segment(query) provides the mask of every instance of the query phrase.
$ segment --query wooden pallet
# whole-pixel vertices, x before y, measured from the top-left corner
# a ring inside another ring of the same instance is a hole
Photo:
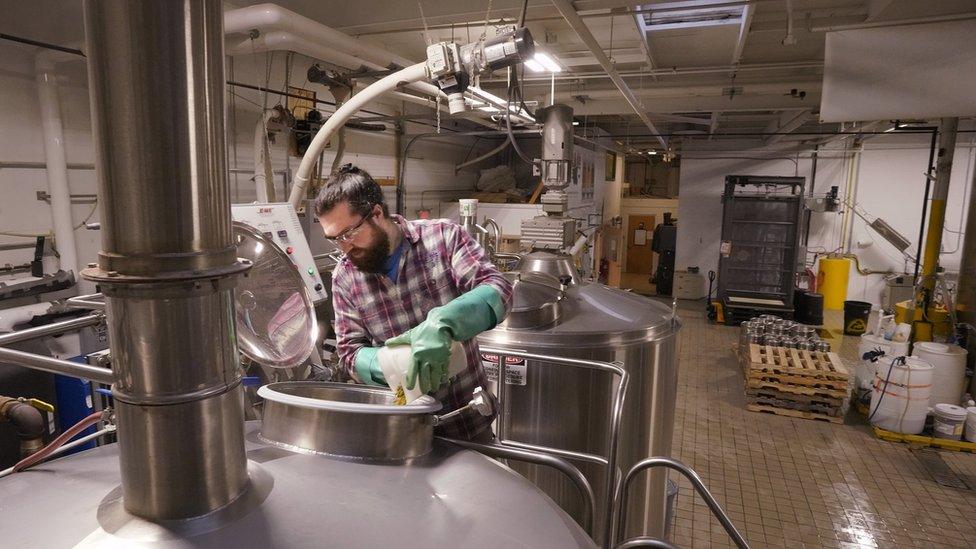
[[[820,396],[838,398],[842,399],[848,397],[849,393],[845,384],[839,383],[831,383],[810,385],[806,383],[784,383],[775,378],[759,376],[747,379],[746,386],[747,390],[752,389],[765,389],[774,390],[782,393],[811,396]],[[800,381],[807,381],[800,378]]]
[[[746,381],[747,384],[768,383],[797,387],[804,387],[815,390],[825,390],[840,391],[845,393],[849,392],[850,385],[848,381],[822,379],[808,376],[799,376],[775,374],[759,371],[755,371],[747,370]]]
[[[976,454],[976,442],[958,441],[920,435],[913,435],[897,433],[882,429],[878,427],[872,427],[877,438],[885,441],[906,443],[914,446],[935,447],[946,450],[967,452]]]
[[[807,409],[803,407],[813,407],[825,409],[839,409],[844,406],[845,402],[843,398],[828,397],[817,395],[810,396],[806,395],[785,394],[777,391],[766,389],[746,389],[746,396],[750,401],[765,400],[772,404],[794,409]],[[782,404],[773,404],[774,401]]]
[[[850,374],[840,357],[836,353],[802,350],[764,345],[750,344],[749,349],[749,375],[759,372],[780,376],[786,375],[805,378],[845,382],[849,382]]]
[[[843,416],[831,416],[819,413],[787,409],[771,406],[759,404],[747,404],[747,409],[751,411],[770,413],[778,415],[796,418],[819,420],[826,421],[839,424],[843,423]]]

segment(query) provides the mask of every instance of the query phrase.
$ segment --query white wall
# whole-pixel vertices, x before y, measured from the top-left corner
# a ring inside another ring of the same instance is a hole
[[[44,162],[44,153],[34,65],[35,48],[3,42],[0,48],[0,161]],[[473,138],[420,140],[411,150],[407,163],[406,212],[410,218],[419,207],[421,191],[431,189],[473,189],[477,174],[475,168],[454,174],[454,166],[468,154],[473,157],[490,148],[490,141],[482,140],[472,149]],[[0,203],[0,232],[45,233],[52,230],[50,206],[36,199],[36,192],[47,190],[46,170],[42,169],[12,169],[0,167],[0,187],[4,196]],[[85,61],[79,60],[58,65],[59,95],[64,127],[66,154],[69,163],[92,164],[94,156]],[[249,202],[255,198],[254,185],[250,180],[253,167],[253,132],[264,100],[263,93],[235,88],[234,109],[228,97],[228,158],[228,167],[248,170],[247,174],[232,174],[230,179],[234,202]],[[348,132],[348,143],[343,161],[359,165],[377,177],[395,177],[395,142],[391,131],[380,135]],[[228,64],[228,78],[282,90],[284,82],[285,53],[272,55],[242,56]],[[101,245],[99,232],[77,229],[76,235],[79,263],[95,262]],[[69,185],[73,194],[93,194],[98,191],[95,170],[69,169]],[[300,158],[286,158],[284,138],[273,146],[272,158],[275,169],[297,169]],[[0,265],[27,263],[33,258],[32,249],[0,251]],[[292,55],[292,84],[303,85],[305,72],[312,60]],[[369,108],[389,115],[398,108],[413,114],[431,111],[416,105],[377,105]],[[92,205],[78,204],[72,207],[75,224],[81,223],[91,211]],[[431,127],[412,123],[406,125],[407,136],[436,130]],[[33,239],[0,235],[0,244],[32,243]],[[332,100],[331,94],[322,86],[304,83],[318,93],[320,98]],[[442,118],[443,132],[447,134],[454,123],[447,115]],[[280,175],[275,175],[279,200],[285,196]],[[428,192],[425,197],[429,203],[436,203],[438,194]],[[93,285],[83,281],[80,292],[94,291]],[[268,94],[268,106],[278,104],[278,96]],[[396,203],[391,186],[387,196],[391,207]],[[326,165],[331,166],[333,152],[325,153]],[[97,209],[89,221],[98,222],[100,213]],[[10,283],[12,279],[0,275],[0,280]],[[270,60],[270,73],[265,71]]]
[[[777,154],[779,158],[766,160],[745,158],[760,153],[708,151],[686,151],[682,157],[677,258],[676,269],[699,265],[703,272],[717,269],[721,228],[722,209],[721,196],[726,175],[804,176],[809,184],[811,165],[810,150],[791,155]],[[929,149],[925,136],[878,136],[865,142],[853,172],[857,186],[855,201],[872,216],[883,218],[913,243],[909,251],[914,255],[917,244]],[[961,254],[961,236],[952,232],[963,229],[974,164],[973,134],[961,133],[957,145],[951,181],[940,265],[950,272],[958,270]],[[851,252],[859,254],[863,268],[903,272],[906,268],[902,255],[859,219],[855,218],[851,241]],[[820,197],[833,185],[839,186],[842,197],[847,180],[852,156],[850,151],[834,148],[819,151],[815,194]],[[812,216],[809,248],[810,252],[828,252],[840,249],[842,216],[834,213],[816,214]],[[884,284],[882,275],[861,276],[852,269],[848,292],[848,299],[859,299],[879,304]]]
[[[0,45],[0,162],[45,162],[44,146],[40,124],[40,112],[34,72],[34,54],[36,49],[5,42]],[[0,232],[47,233],[53,230],[50,205],[36,199],[37,191],[48,191],[46,171],[42,169],[13,169],[0,167]],[[89,105],[84,61],[74,61],[59,64],[59,100],[63,124],[67,163],[93,163],[94,155],[90,127]],[[96,260],[100,244],[100,233],[82,228],[75,231],[78,260],[81,265]],[[74,195],[96,193],[97,183],[93,170],[68,170],[69,188]],[[0,251],[0,265],[26,263],[33,258],[33,249]],[[75,204],[72,208],[73,222],[80,224],[92,210],[91,204]],[[31,243],[34,239],[0,235],[0,244]],[[95,290],[92,284],[83,281],[79,291],[86,292]],[[96,209],[90,221],[98,222],[100,212]],[[10,283],[13,279],[0,275],[0,280]]]

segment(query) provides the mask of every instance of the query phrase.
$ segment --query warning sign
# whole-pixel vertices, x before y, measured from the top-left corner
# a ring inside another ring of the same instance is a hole
[[[526,385],[526,378],[527,366],[524,358],[505,356],[506,385]],[[481,358],[483,367],[489,380],[497,382],[498,378],[498,355],[485,353],[481,353]]]

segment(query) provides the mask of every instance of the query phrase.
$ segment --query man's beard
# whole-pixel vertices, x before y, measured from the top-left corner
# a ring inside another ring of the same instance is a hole
[[[380,273],[384,271],[384,265],[390,254],[390,240],[386,232],[375,226],[371,220],[367,222],[376,229],[377,236],[377,240],[370,248],[360,248],[352,250],[347,256],[354,266],[361,271],[368,273]]]

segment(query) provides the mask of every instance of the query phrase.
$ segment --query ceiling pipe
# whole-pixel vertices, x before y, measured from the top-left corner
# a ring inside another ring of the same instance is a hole
[[[287,31],[304,38],[339,50],[347,54],[387,69],[395,66],[401,68],[413,65],[414,61],[392,53],[380,47],[373,45],[274,4],[267,3],[226,11],[224,15],[224,34],[249,34],[253,29],[261,32],[280,31]]]
[[[634,94],[607,57],[602,48],[574,8],[570,0],[553,0],[553,4],[570,26],[589,48],[601,66],[616,86],[618,90],[638,116],[665,149],[669,146],[667,142],[657,129]]]
[[[748,33],[751,26],[754,14],[754,10],[752,4],[748,4],[743,7],[739,32],[736,44],[732,57],[732,65],[737,66],[741,59],[744,49]]]

